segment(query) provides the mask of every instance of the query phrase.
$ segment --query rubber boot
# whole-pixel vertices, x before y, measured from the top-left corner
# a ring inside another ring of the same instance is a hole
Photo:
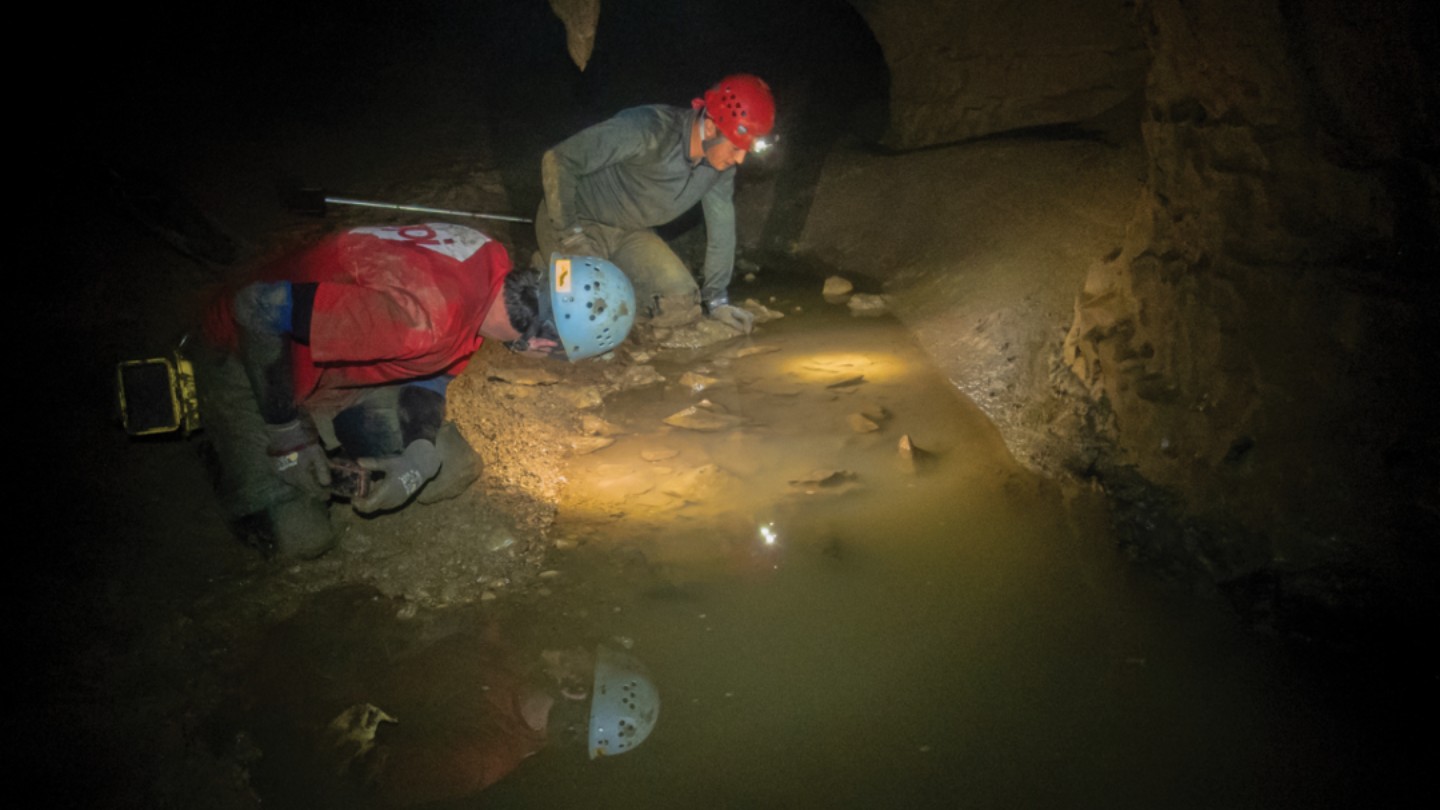
[[[431,504],[457,497],[468,489],[481,475],[483,461],[465,439],[453,422],[445,422],[437,432],[435,444],[441,458],[440,472],[416,496],[417,503]]]
[[[281,557],[306,560],[318,558],[334,546],[335,537],[330,524],[327,502],[306,497],[298,497],[267,508],[266,512],[273,527],[276,550]]]

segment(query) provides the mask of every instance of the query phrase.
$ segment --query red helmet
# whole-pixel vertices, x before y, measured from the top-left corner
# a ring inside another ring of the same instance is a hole
[[[696,108],[703,106],[721,133],[737,148],[751,150],[756,139],[762,138],[770,133],[774,125],[775,105],[769,86],[762,79],[750,74],[735,74],[726,77],[705,93],[703,102],[698,99],[693,103]]]

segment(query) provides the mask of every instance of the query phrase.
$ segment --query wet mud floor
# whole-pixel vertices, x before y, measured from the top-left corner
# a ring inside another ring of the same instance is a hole
[[[1337,714],[1330,691],[1293,658],[1248,632],[1217,604],[1167,592],[1117,558],[1098,497],[1034,477],[1012,462],[992,425],[934,370],[905,331],[888,318],[858,318],[822,301],[815,287],[762,293],[784,317],[753,335],[702,349],[658,351],[652,363],[666,381],[617,393],[594,412],[608,445],[569,458],[542,573],[524,598],[463,599],[458,607],[406,609],[403,601],[352,586],[318,592],[265,638],[252,662],[234,671],[242,692],[210,725],[247,750],[248,789],[270,806],[365,806],[370,797],[350,779],[336,778],[314,731],[390,672],[423,656],[433,675],[374,703],[434,705],[440,683],[463,711],[465,655],[434,653],[467,649],[493,620],[538,628],[560,640],[604,640],[631,648],[653,671],[664,703],[654,735],[634,754],[590,763],[574,745],[547,748],[484,795],[452,806],[521,807],[1258,807],[1350,805],[1386,775],[1359,723]],[[704,400],[685,428],[664,421]],[[897,448],[903,435],[924,452],[907,460]]]

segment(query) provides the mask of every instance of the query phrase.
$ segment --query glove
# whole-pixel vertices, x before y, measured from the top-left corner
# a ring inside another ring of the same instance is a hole
[[[418,439],[407,446],[400,455],[386,458],[361,458],[356,461],[363,469],[383,473],[384,477],[373,481],[367,496],[352,498],[352,506],[358,512],[365,514],[396,509],[408,502],[416,492],[438,473],[441,465],[441,456],[433,443],[425,439]]]
[[[600,256],[599,250],[591,239],[580,226],[575,226],[559,241],[560,252],[566,255],[589,256]]]
[[[724,304],[710,309],[710,317],[743,334],[749,334],[753,331],[754,323],[754,314],[744,309],[730,304]]]
[[[267,454],[271,457],[276,474],[288,484],[313,497],[323,499],[327,497],[331,479],[327,456],[319,442],[313,426],[307,418],[298,418],[279,425],[265,425],[268,434]]]

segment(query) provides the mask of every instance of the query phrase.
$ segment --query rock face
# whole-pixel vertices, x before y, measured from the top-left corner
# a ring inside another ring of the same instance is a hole
[[[1390,457],[1435,456],[1428,404],[1405,393],[1408,386],[1423,385],[1435,353],[1422,329],[1426,289],[1415,262],[1434,255],[1438,233],[1435,106],[1439,98],[1416,41],[1419,4],[1397,0],[1362,9],[1336,0],[1309,3],[1149,0],[1137,7],[1152,55],[1143,125],[1149,179],[1118,255],[1091,267],[1065,345],[1066,361],[1105,410],[1106,430],[1144,478],[1176,492],[1191,509],[1229,518],[1270,539],[1236,539],[1193,550],[1199,564],[1221,581],[1279,563],[1291,568],[1324,565],[1338,552],[1377,536],[1377,512],[1434,507],[1434,475],[1396,503]]]
[[[1081,121],[1107,111],[1141,90],[1146,54],[1128,2],[1117,0],[1041,0],[1016,4],[1008,0],[850,0],[873,31],[885,55],[891,78],[890,123],[884,142],[893,148],[905,149],[950,142],[1021,128]]]
[[[1095,75],[1146,63],[1140,162],[1131,172],[1126,149],[1079,142],[989,141],[882,157],[835,152],[826,165],[799,247],[836,273],[879,275],[896,310],[952,381],[992,417],[1017,456],[1032,464],[1092,476],[1131,507],[1128,550],[1278,614],[1408,604],[1422,591],[1427,551],[1413,538],[1440,536],[1440,413],[1428,391],[1440,354],[1425,325],[1440,302],[1432,270],[1440,254],[1440,94],[1435,81],[1434,33],[1415,2],[1140,0],[1129,18],[1116,3],[1027,3],[1009,11],[982,0],[952,4],[854,0],[885,50],[891,73],[890,146],[915,146],[1084,116],[1084,104],[1066,108],[1040,99],[1097,100]],[[1084,49],[1114,52],[1105,69],[1084,70]],[[1065,15],[1093,14],[1092,25],[1065,23],[1066,38],[1050,32]],[[1008,59],[1035,69],[995,69]]]

